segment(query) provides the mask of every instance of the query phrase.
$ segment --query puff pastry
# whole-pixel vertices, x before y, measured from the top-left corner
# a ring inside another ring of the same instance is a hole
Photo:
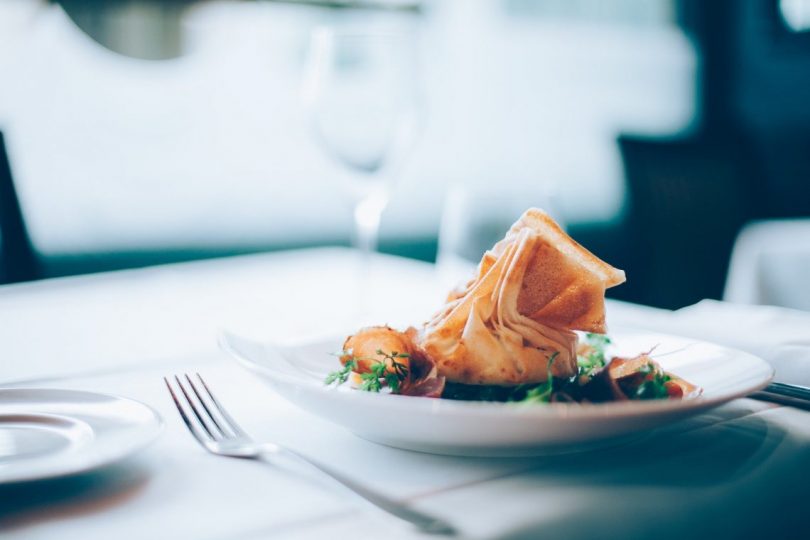
[[[604,291],[625,281],[624,272],[605,263],[573,240],[541,209],[529,209],[510,229],[504,239],[484,254],[474,278],[464,287],[450,294],[444,307],[423,326],[415,337],[416,344],[436,365],[439,373],[452,382],[480,385],[511,385],[537,383],[547,380],[550,370],[555,377],[569,377],[576,373],[576,330],[606,333],[604,301]]]

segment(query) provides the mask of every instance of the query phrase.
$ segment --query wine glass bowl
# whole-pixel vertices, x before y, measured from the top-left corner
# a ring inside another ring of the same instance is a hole
[[[413,145],[418,131],[421,104],[417,44],[414,33],[404,31],[389,32],[370,29],[343,29],[331,27],[318,27],[312,33],[303,86],[303,99],[308,113],[310,129],[314,139],[325,153],[351,173],[346,188],[353,201],[355,230],[354,245],[365,252],[376,248],[380,217],[388,202],[396,166]]]

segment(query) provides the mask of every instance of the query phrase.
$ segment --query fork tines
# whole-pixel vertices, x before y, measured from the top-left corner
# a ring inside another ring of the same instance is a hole
[[[284,454],[290,457],[333,480],[380,510],[416,526],[424,532],[453,534],[455,529],[445,521],[412,509],[407,505],[364,487],[342,473],[333,470],[295,451],[273,443],[266,442],[259,445],[253,442],[237,424],[215,397],[200,375],[196,374],[197,382],[185,373],[183,378],[175,375],[172,382],[165,376],[164,381],[185,424],[196,440],[208,451],[217,455],[238,458],[260,459],[265,453]]]
[[[180,392],[176,392],[168,377],[164,377],[164,381],[185,425],[200,444],[204,445],[208,442],[238,437],[244,437],[245,433],[219,402],[201,376],[196,372],[197,383],[187,374],[183,374],[183,379],[176,375],[173,376],[175,386]]]

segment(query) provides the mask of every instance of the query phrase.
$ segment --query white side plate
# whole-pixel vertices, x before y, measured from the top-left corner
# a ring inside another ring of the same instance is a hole
[[[703,388],[701,397],[685,400],[635,401],[585,405],[560,403],[539,405],[460,401],[367,393],[344,387],[326,387],[323,383],[324,375],[340,367],[334,352],[339,352],[345,335],[285,348],[255,342],[226,332],[220,336],[220,346],[287,399],[304,409],[343,426],[364,439],[404,449],[451,455],[528,455],[577,450],[613,443],[620,439],[694,415],[765,387],[772,380],[773,370],[765,361],[747,353],[704,342],[657,333],[619,331],[610,333],[614,341],[613,354],[634,355],[655,347],[653,355],[665,369]]]
[[[139,402],[114,396],[73,390],[11,388],[0,390],[0,484],[49,478],[84,472],[118,461],[141,449],[153,441],[162,429],[162,421],[154,410]]]

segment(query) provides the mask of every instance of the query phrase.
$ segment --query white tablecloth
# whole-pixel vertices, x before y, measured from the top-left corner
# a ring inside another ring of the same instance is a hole
[[[0,535],[11,540],[42,538],[337,538],[416,537],[412,530],[358,508],[325,483],[260,464],[214,457],[201,450],[185,431],[162,386],[162,375],[195,369],[203,373],[243,425],[257,438],[275,439],[330,464],[353,472],[370,486],[451,520],[467,536],[475,538],[636,538],[800,536],[804,509],[810,490],[804,479],[810,468],[810,412],[751,400],[739,400],[696,418],[658,430],[635,443],[593,453],[541,458],[507,459],[454,458],[403,451],[371,444],[286,403],[216,350],[216,330],[228,327],[258,338],[292,340],[353,324],[352,301],[358,290],[353,279],[356,261],[349,250],[331,249],[253,256],[65,279],[0,288],[0,380],[13,385],[86,389],[134,397],[154,406],[164,417],[167,429],[156,444],[137,458],[95,473],[65,480],[0,488]],[[379,256],[367,281],[373,293],[367,317],[396,324],[419,322],[439,303],[444,292],[430,265]],[[687,326],[665,326],[688,319],[688,311],[670,312],[611,302],[609,320],[614,324],[664,328],[684,334]],[[772,314],[757,321],[763,334],[778,316]],[[710,337],[704,320],[700,337]]]

